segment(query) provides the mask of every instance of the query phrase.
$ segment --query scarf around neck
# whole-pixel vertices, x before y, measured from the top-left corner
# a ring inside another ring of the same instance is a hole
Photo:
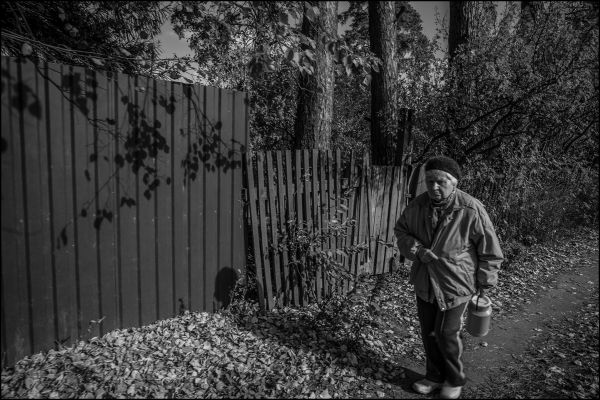
[[[431,217],[432,228],[435,230],[442,214],[446,209],[452,201],[456,192],[456,188],[447,198],[437,202],[430,198],[430,203],[433,210]]]

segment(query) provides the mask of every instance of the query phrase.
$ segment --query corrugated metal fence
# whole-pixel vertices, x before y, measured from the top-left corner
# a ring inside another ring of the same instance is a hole
[[[99,335],[117,328],[138,326],[173,316],[184,309],[213,311],[226,303],[228,292],[246,263],[242,199],[242,155],[247,143],[247,95],[210,87],[195,86],[49,63],[38,64],[2,57],[1,73],[2,119],[2,201],[2,363],[7,365],[28,354]]]

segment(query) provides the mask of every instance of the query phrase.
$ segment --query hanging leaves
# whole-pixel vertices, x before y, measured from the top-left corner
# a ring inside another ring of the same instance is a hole
[[[33,50],[31,45],[27,42],[24,42],[21,47],[21,51],[22,55],[27,56],[31,55]]]

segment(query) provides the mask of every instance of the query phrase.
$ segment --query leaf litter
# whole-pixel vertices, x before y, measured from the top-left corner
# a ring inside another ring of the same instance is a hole
[[[370,397],[374,398],[418,396],[403,391],[398,382],[406,378],[406,362],[420,363],[424,360],[412,288],[407,281],[408,271],[402,268],[395,272],[377,277],[363,276],[347,297],[340,297],[344,316],[363,311],[360,330],[343,319],[338,325],[330,323],[334,315],[315,305],[300,309],[286,308],[261,314],[256,306],[244,315],[234,314],[226,310],[218,313],[193,312],[138,328],[116,330],[70,347],[38,353],[20,360],[13,367],[2,369],[2,398],[227,398],[337,398]],[[522,367],[539,370],[544,379],[554,382],[558,396],[583,397],[590,393],[598,393],[598,302],[587,305],[582,314],[553,328],[555,341],[528,355],[530,363]],[[551,243],[532,246],[525,255],[514,261],[510,272],[502,272],[498,287],[491,292],[497,317],[508,316],[536,295],[535,287],[542,283],[549,285],[556,274],[590,261],[582,256],[597,248],[597,233],[586,230],[571,233],[568,242],[561,237]],[[515,372],[511,382],[522,382],[527,376]],[[571,329],[564,330],[564,323],[571,324]]]

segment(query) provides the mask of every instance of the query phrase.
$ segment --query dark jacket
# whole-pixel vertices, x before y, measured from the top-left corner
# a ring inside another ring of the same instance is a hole
[[[454,198],[443,213],[434,233],[431,222],[432,209],[427,191],[418,196],[408,205],[395,225],[395,233],[400,253],[413,262],[410,275],[410,283],[414,284],[416,293],[422,299],[428,301],[435,297],[441,310],[453,308],[469,300],[479,287],[489,287],[497,284],[497,276],[503,257],[497,237],[491,221],[481,202],[468,194],[457,189]],[[421,246],[432,250],[439,259],[429,263],[422,263],[417,257],[417,252]]]

